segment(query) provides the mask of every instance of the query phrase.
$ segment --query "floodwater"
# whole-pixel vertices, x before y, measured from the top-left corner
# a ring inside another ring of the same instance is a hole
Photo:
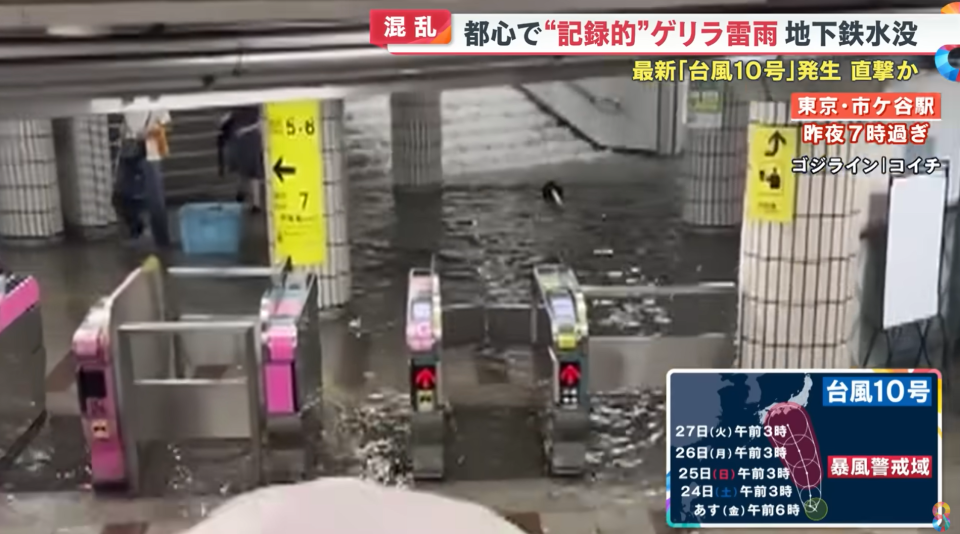
[[[318,474],[352,474],[390,484],[410,484],[406,453],[408,402],[405,394],[404,351],[398,340],[407,271],[435,261],[441,274],[444,303],[513,303],[529,301],[529,268],[540,262],[562,261],[574,267],[583,284],[666,284],[735,279],[737,244],[735,237],[686,232],[681,223],[675,160],[613,155],[589,162],[483,175],[459,175],[448,180],[436,195],[410,195],[394,191],[389,177],[364,158],[350,159],[350,218],[354,296],[339,329],[348,347],[326,387],[323,405],[315,415],[324,421],[324,434],[311,439]],[[543,473],[534,422],[540,407],[530,404],[531,392],[541,386],[530,372],[529,354],[514,348],[469,347],[449,355],[449,372],[469,375],[454,407],[453,471],[463,478],[497,478],[511,473],[534,477]],[[588,458],[592,470],[583,484],[608,482],[658,488],[663,484],[664,393],[658,389],[638,390],[627,387],[596,393],[593,399],[593,438]],[[230,494],[244,488],[249,457],[241,448],[219,449],[180,444],[163,446],[147,466],[155,473],[150,492],[167,495]],[[82,487],[88,480],[78,425],[73,418],[56,418],[4,477],[4,490],[46,490]],[[696,332],[701,320],[723,312],[695,304],[679,317],[671,301],[651,298],[632,301],[597,301],[590,304],[591,334],[653,335]],[[542,202],[540,188],[548,179],[560,183],[566,192],[562,209]],[[368,154],[383,142],[371,138]],[[346,367],[354,380],[340,380]],[[286,456],[275,461],[275,468],[290,461]]]
[[[372,218],[364,212],[351,214],[351,226],[362,230],[355,234],[353,263],[356,287],[363,288],[355,303],[364,321],[380,327],[396,318],[397,294],[390,299],[389,287],[403,287],[406,271],[413,266],[428,266],[433,254],[441,275],[444,304],[529,302],[531,268],[538,263],[561,260],[574,267],[582,284],[663,285],[735,279],[737,244],[735,236],[687,233],[679,219],[679,191],[670,171],[676,162],[636,156],[612,156],[596,161],[486,176],[459,176],[449,180],[438,197],[406,197],[394,193],[382,176],[368,176],[354,182],[352,206],[391,206]],[[538,444],[524,440],[523,418],[528,428],[536,427],[535,415],[522,409],[528,387],[512,388],[503,384],[533,384],[525,377],[530,358],[516,352],[501,354],[489,347],[478,347],[467,355],[451,354],[452,366],[468,358],[475,373],[504,375],[500,385],[475,386],[489,396],[452,393],[457,431],[465,439],[477,438],[473,448],[466,444],[450,460],[458,464],[475,462],[473,469],[454,464],[450,469],[461,478],[522,476],[543,468],[532,464]],[[626,387],[593,395],[593,437],[588,460],[593,470],[587,480],[648,485],[663,484],[664,393],[660,390],[637,390]],[[340,419],[356,429],[351,433],[363,436],[358,465],[362,476],[393,484],[409,483],[409,474],[395,456],[403,453],[405,426],[387,421],[405,421],[407,397],[377,390],[368,402],[346,406]],[[723,311],[694,305],[695,313],[674,314],[675,304],[667,299],[648,299],[590,302],[591,335],[656,335],[699,333],[700,319]],[[562,209],[544,202],[540,188],[549,179],[563,186],[566,198]],[[515,436],[506,445],[483,437],[491,433]],[[498,460],[475,461],[470,456],[491,456],[490,450],[503,451]],[[365,292],[379,284],[384,291]]]

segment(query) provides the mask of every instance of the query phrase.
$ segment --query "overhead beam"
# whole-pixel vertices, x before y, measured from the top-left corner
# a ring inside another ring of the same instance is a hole
[[[266,76],[234,80],[233,84],[213,90],[204,90],[198,81],[191,88],[175,80],[167,87],[153,85],[154,98],[131,100],[109,96],[118,93],[105,86],[73,87],[74,93],[57,93],[58,87],[49,87],[45,93],[34,90],[32,97],[29,90],[16,95],[0,90],[0,118],[51,118],[92,114],[117,113],[133,109],[148,109],[159,108],[171,110],[229,107],[273,101],[341,98],[409,91],[451,89],[518,84],[589,77],[624,75],[624,71],[630,68],[630,62],[621,58],[592,57],[571,63],[525,62],[499,62],[460,68],[432,69],[400,69],[366,73],[362,76],[352,74],[339,80],[320,74],[315,79],[305,78],[302,72],[294,75]],[[123,88],[131,94],[149,94],[150,90],[145,84]]]
[[[385,4],[382,0],[267,0],[253,1],[231,0],[168,1],[39,2],[0,4],[0,29],[46,28],[52,26],[80,26],[103,27],[159,24],[207,24],[276,21],[306,21],[367,20],[370,9],[416,9],[435,8],[464,13],[570,12],[643,11],[655,9],[668,9],[677,10],[685,6],[700,6],[713,7],[732,3],[725,0],[594,0],[587,9],[580,0],[553,0],[548,4],[535,0],[397,0]],[[737,3],[744,6],[759,6],[764,4],[763,0],[748,0]]]

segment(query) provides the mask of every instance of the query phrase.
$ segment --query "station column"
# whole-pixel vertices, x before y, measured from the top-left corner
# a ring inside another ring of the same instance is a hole
[[[709,227],[718,228],[739,226],[742,218],[746,164],[746,134],[749,115],[749,101],[738,100],[732,83],[690,82],[689,92],[685,152],[682,174],[684,197],[682,216],[685,223],[694,227]]]
[[[350,300],[352,279],[351,272],[347,206],[348,202],[346,156],[344,124],[344,107],[343,100],[331,100],[321,101],[321,114],[323,127],[322,138],[323,183],[325,206],[324,212],[326,220],[327,260],[318,268],[320,308],[330,308],[342,306]]]
[[[392,93],[390,100],[391,122],[392,170],[395,188],[418,189],[440,187],[443,179],[442,147],[443,143],[441,96],[440,92],[413,92],[409,93]]]
[[[52,125],[50,120],[9,120],[0,122],[0,238],[16,242],[41,242],[61,238],[63,231],[63,220],[58,182],[56,157]]]
[[[111,154],[109,120],[108,115],[91,115],[53,121],[61,199],[63,206],[64,223],[69,230],[88,238],[99,237],[109,232],[116,224],[116,214],[111,202],[114,179],[114,159]]]
[[[740,261],[738,341],[739,352],[737,366],[744,368],[849,368],[851,364],[850,347],[856,310],[855,295],[861,202],[856,175],[842,169],[839,173],[785,174],[771,193],[776,214],[758,217],[749,213],[755,201],[747,192],[747,214],[742,227]],[[750,158],[747,179],[764,181],[778,167],[782,167],[796,156],[837,157],[847,162],[855,158],[858,144],[828,145],[800,144],[795,125],[789,127],[789,104],[784,102],[752,102],[749,117],[755,129],[749,142]],[[790,206],[794,206],[790,218],[784,216]],[[783,150],[783,155],[772,155]]]

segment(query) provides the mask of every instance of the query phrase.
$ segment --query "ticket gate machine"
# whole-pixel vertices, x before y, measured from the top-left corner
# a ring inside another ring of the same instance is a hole
[[[77,363],[77,383],[83,429],[90,453],[93,487],[97,490],[122,489],[136,494],[140,489],[140,447],[147,442],[202,439],[241,439],[250,442],[255,483],[264,482],[263,456],[270,424],[297,414],[312,389],[304,380],[319,385],[319,376],[309,378],[310,371],[319,374],[320,358],[315,306],[304,305],[316,299],[316,282],[313,275],[289,273],[289,262],[269,267],[192,268],[176,267],[164,270],[156,258],[150,258],[131,273],[111,294],[97,302],[74,335],[72,347]],[[226,317],[181,314],[176,308],[176,298],[170,298],[170,278],[271,279],[258,313]],[[230,370],[222,379],[192,376],[191,365],[197,362],[222,364]]]
[[[581,475],[585,471],[587,446],[590,433],[587,344],[588,334],[586,300],[572,269],[562,265],[539,265],[533,269],[533,304],[531,308],[531,336],[535,350],[549,358],[551,373],[551,390],[543,423],[544,445],[550,474],[560,476]],[[549,328],[542,328],[539,321],[545,319]],[[543,339],[543,332],[549,332],[549,338]]]
[[[322,398],[322,365],[318,309],[316,305],[318,289],[316,275],[308,272],[292,272],[288,270],[268,288],[261,301],[260,317],[263,327],[263,392],[268,428],[272,434],[303,431],[310,434],[321,419],[316,411]]]
[[[447,407],[443,396],[441,372],[442,317],[439,277],[433,269],[413,269],[409,272],[405,338],[409,355],[410,397],[412,410],[411,421],[410,452],[414,477],[418,479],[441,479],[444,475],[444,449]]]
[[[0,470],[3,464],[14,461],[44,424],[47,415],[45,399],[46,357],[40,307],[40,289],[37,280],[31,276],[6,273],[0,273]]]

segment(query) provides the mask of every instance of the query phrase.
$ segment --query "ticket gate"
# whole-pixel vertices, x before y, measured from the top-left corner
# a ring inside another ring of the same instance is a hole
[[[15,461],[46,421],[45,387],[46,359],[40,308],[40,295],[39,284],[34,277],[14,274],[0,274],[0,468],[6,463]]]
[[[308,384],[319,384],[320,359],[316,307],[305,305],[317,297],[314,275],[291,273],[287,262],[273,267],[163,268],[156,258],[150,258],[128,276],[111,294],[97,302],[73,337],[73,350],[77,363],[77,385],[84,433],[90,453],[93,486],[97,490],[121,489],[136,494],[142,490],[141,448],[150,442],[190,440],[242,440],[248,443],[252,457],[252,480],[256,484],[266,481],[264,459],[270,430],[289,429],[317,389]],[[258,313],[231,316],[188,314],[179,311],[173,282],[177,279],[268,279]],[[199,376],[199,368],[218,364],[227,371],[219,378]],[[312,465],[309,448],[304,448],[304,464]]]
[[[551,388],[542,419],[542,436],[550,474],[559,476],[580,475],[585,467],[587,441],[589,437],[589,395],[587,389],[587,338],[586,303],[572,270],[562,265],[544,265],[533,269],[534,298],[531,305],[509,310],[501,323],[521,324],[516,319],[528,319],[528,334],[512,338],[535,347],[535,357],[548,359],[552,370]],[[444,476],[445,435],[450,409],[442,393],[441,352],[445,342],[442,332],[443,314],[462,314],[459,319],[484,315],[484,325],[456,343],[475,343],[499,328],[487,322],[486,310],[455,305],[446,311],[442,308],[439,277],[435,269],[412,269],[409,274],[406,316],[406,339],[410,365],[410,396],[412,411],[410,451],[414,477],[420,479],[438,479]]]
[[[585,473],[590,429],[591,393],[603,391],[664,388],[666,373],[673,368],[706,368],[730,366],[734,352],[732,334],[736,317],[736,284],[732,282],[701,283],[683,286],[581,286],[573,270],[566,265],[537,265],[532,271],[532,302],[512,304],[446,304],[441,308],[438,276],[434,268],[410,272],[406,316],[406,332],[410,363],[411,401],[414,413],[412,452],[415,478],[440,478],[443,474],[445,419],[457,411],[442,394],[441,351],[465,346],[498,348],[531,347],[535,382],[550,384],[535,407],[540,414],[540,433],[546,470],[553,476],[577,476]],[[588,330],[587,298],[609,302],[624,299],[662,299],[670,302],[671,312],[686,320],[682,329],[675,328],[661,335],[598,335]],[[702,305],[707,301],[716,312],[705,319]],[[446,439],[447,446],[457,448],[456,440]],[[457,466],[446,465],[446,471],[457,472]]]
[[[549,398],[543,420],[543,439],[545,455],[550,473],[559,476],[582,475],[586,464],[587,442],[590,436],[589,394],[586,389],[588,368],[587,344],[588,334],[586,300],[572,269],[563,265],[541,265],[533,269],[531,317],[531,338],[533,346],[540,356],[548,358],[551,371]],[[546,319],[545,329],[538,323]]]
[[[405,335],[409,359],[410,395],[412,412],[411,421],[410,452],[414,477],[420,479],[438,479],[444,476],[444,449],[447,407],[443,397],[441,365],[442,317],[439,277],[432,269],[413,269],[409,272]]]

